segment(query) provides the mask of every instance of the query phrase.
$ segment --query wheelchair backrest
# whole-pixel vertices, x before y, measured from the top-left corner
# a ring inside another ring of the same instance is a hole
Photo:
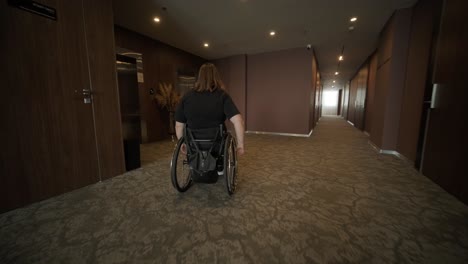
[[[188,145],[188,147],[195,151],[198,147],[199,150],[208,150],[212,147],[214,151],[220,145],[225,135],[226,131],[225,127],[222,125],[218,126],[220,127],[197,129],[192,129],[185,126],[184,132],[184,136]]]
[[[186,141],[188,161],[191,168],[202,173],[216,169],[216,161],[221,153],[226,133],[224,125],[220,125],[218,128],[192,129],[185,126],[184,133],[184,137]]]

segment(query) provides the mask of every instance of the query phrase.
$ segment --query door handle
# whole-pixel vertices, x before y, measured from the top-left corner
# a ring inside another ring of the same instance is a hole
[[[442,85],[438,83],[434,83],[433,86],[431,98],[430,105],[430,109],[434,109],[437,108],[437,103],[438,91],[441,87]]]
[[[82,89],[83,100],[84,104],[90,104],[92,99],[92,96],[94,93],[92,90],[88,89],[84,88],[86,89]],[[76,90],[75,92],[77,92]]]
[[[84,96],[90,96],[94,93],[89,89],[83,89],[82,92]]]

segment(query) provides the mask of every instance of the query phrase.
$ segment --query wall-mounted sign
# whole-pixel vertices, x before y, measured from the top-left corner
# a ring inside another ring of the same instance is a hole
[[[57,20],[57,14],[56,9],[42,4],[31,0],[8,0],[9,5],[13,6],[32,13],[54,20]]]

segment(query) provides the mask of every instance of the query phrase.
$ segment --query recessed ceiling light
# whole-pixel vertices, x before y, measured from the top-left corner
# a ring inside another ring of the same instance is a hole
[[[335,72],[335,75],[338,75],[339,73],[340,72]]]
[[[350,20],[350,22],[354,22],[357,21],[357,17],[352,17]]]
[[[270,33],[270,36],[275,36],[276,34],[276,32],[274,31],[270,31],[269,35]]]
[[[336,83],[335,79],[334,81],[333,79],[333,83]]]
[[[209,47],[209,44],[208,43],[204,43],[203,46],[205,47]]]
[[[332,86],[333,89],[335,86]]]
[[[160,18],[158,17],[154,17],[153,21],[154,20],[157,24],[158,23],[160,22]]]
[[[339,61],[343,61],[343,56],[341,54],[339,57]]]

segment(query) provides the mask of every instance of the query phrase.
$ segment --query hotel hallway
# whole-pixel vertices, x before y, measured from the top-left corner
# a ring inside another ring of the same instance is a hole
[[[322,117],[311,137],[305,138],[248,134],[246,141],[246,155],[240,158],[240,172],[237,192],[230,198],[225,191],[222,178],[214,185],[195,184],[185,194],[179,194],[172,188],[169,173],[169,162],[174,144],[168,141],[142,145],[142,168],[108,180],[0,215],[0,258],[2,263],[349,263],[468,263],[468,207],[443,190],[404,161],[392,156],[379,154],[369,145],[367,136],[340,118]]]

